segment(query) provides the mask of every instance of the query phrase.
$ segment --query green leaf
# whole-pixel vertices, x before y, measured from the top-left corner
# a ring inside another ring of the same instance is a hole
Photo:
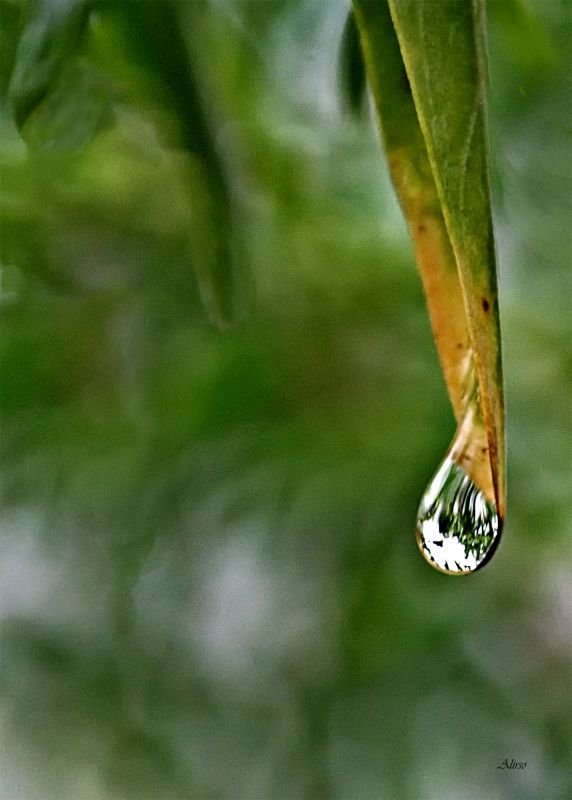
[[[464,358],[469,344],[469,336],[455,257],[451,247],[422,133],[419,125],[410,87],[387,3],[360,1],[355,6],[368,74],[393,181],[410,230],[420,273],[424,286],[432,327],[452,405],[458,422],[463,412],[463,391],[465,376]]]
[[[200,69],[200,28],[204,2],[186,4],[171,0],[159,2],[135,2],[120,0],[40,0],[32,5],[28,22],[20,38],[10,92],[15,121],[29,147],[45,150],[70,150],[80,148],[112,120],[112,80],[114,66],[119,60],[113,46],[118,45],[136,67],[121,84],[130,100],[142,94],[170,114],[176,133],[171,143],[183,149],[188,157],[180,165],[189,185],[190,224],[189,237],[190,258],[197,278],[202,299],[212,322],[223,328],[235,323],[243,316],[246,305],[246,281],[237,255],[231,184],[227,167],[215,143],[218,127]],[[85,56],[89,44],[100,44],[107,34],[108,58],[97,66]],[[98,11],[97,30],[89,31],[92,10]],[[183,12],[190,18],[192,30],[187,31]],[[137,74],[143,74],[142,86],[135,86]]]
[[[367,94],[367,81],[360,40],[354,12],[350,10],[345,23],[340,47],[339,66],[339,80],[341,101],[344,110],[357,116],[363,110]]]
[[[474,354],[479,387],[479,399],[487,435],[488,465],[499,516],[504,517],[505,490],[504,411],[495,254],[490,199],[484,113],[484,57],[482,43],[483,18],[481,5],[459,0],[446,1],[391,0],[387,3],[353,0],[362,39],[368,77],[372,88],[394,182],[410,227],[427,298],[434,334],[457,419],[462,408],[464,371],[469,348]],[[489,495],[486,477],[476,476],[476,481]]]
[[[29,145],[36,148],[64,150],[77,149],[91,139],[111,118],[111,104],[107,84],[81,55],[87,33],[93,0],[42,0],[32,6],[29,20],[22,33],[17,49],[15,65],[10,87],[10,96],[15,121],[23,137]]]
[[[17,46],[20,38],[23,23],[22,18],[22,8],[12,0],[0,0],[0,99],[4,102],[15,61]]]
[[[184,148],[188,159],[181,166],[190,187],[191,218],[189,236],[192,261],[197,278],[201,297],[212,322],[221,328],[232,326],[244,316],[246,307],[247,283],[236,249],[236,227],[229,166],[215,143],[219,133],[219,127],[210,97],[211,93],[204,75],[203,50],[200,45],[200,32],[206,3],[196,0],[191,5],[170,0],[136,3],[119,1],[106,4],[119,28],[123,45],[127,54],[146,74],[145,90],[154,101],[172,114],[176,129],[175,144]],[[190,19],[189,31],[185,30],[186,14]]]

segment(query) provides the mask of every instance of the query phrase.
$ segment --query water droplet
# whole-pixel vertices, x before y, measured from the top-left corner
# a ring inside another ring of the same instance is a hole
[[[450,457],[455,446],[455,442],[428,487],[421,501],[417,519],[417,542],[425,559],[438,570],[451,574],[466,574],[476,570],[490,559],[500,539],[501,525],[495,506],[476,485],[464,469]]]

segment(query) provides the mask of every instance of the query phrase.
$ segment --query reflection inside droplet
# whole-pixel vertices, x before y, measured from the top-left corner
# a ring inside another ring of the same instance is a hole
[[[490,558],[499,540],[501,525],[494,504],[489,501],[464,470],[447,455],[427,489],[420,504],[417,520],[417,542],[426,560],[434,567],[450,574],[461,574],[473,572],[480,567]]]

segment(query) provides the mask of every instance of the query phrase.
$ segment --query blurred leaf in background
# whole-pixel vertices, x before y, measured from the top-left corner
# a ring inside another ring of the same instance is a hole
[[[510,503],[504,541],[492,565],[461,583],[429,570],[416,553],[414,529],[418,499],[454,429],[408,240],[371,119],[340,114],[338,53],[349,6],[337,0],[97,3],[89,8],[84,38],[72,37],[78,67],[56,78],[70,88],[33,106],[46,109],[66,147],[44,147],[45,117],[31,140],[13,109],[31,30],[51,4],[1,0],[2,335],[0,345],[4,494],[0,551],[2,614],[3,761],[0,794],[8,800],[281,800],[416,800],[554,800],[567,796],[569,736],[570,561],[569,557],[570,351],[570,13],[566,2],[531,5],[510,0],[489,3],[490,89],[506,376]],[[525,770],[497,771],[497,764],[510,758],[528,763]],[[252,294],[251,313],[227,331]],[[76,115],[60,105],[77,91]],[[59,14],[73,5],[51,2]]]

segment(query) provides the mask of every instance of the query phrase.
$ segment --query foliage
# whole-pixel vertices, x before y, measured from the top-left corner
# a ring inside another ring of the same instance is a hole
[[[363,38],[365,58],[394,181],[413,237],[430,311],[434,334],[457,420],[466,412],[468,359],[474,359],[482,415],[487,433],[487,463],[472,465],[472,478],[491,499],[495,498],[501,517],[505,516],[504,409],[496,267],[484,122],[484,59],[481,42],[484,22],[482,3],[468,4],[464,2],[432,3],[400,2],[380,3],[356,0],[355,8]]]
[[[153,102],[157,110],[170,112],[173,131],[171,138],[185,152],[178,169],[185,170],[191,189],[189,251],[198,278],[202,297],[212,321],[222,327],[233,323],[242,314],[237,259],[233,242],[230,178],[214,143],[218,129],[199,79],[201,70],[199,41],[205,4],[202,0],[185,4],[172,0],[157,2],[123,2],[119,0],[39,0],[30,6],[17,49],[10,93],[15,121],[29,146],[49,150],[72,150],[83,146],[111,121],[114,97],[121,91],[113,86],[120,79],[125,102],[138,105]],[[193,35],[183,35],[188,26]]]
[[[511,515],[494,564],[461,584],[427,568],[417,553],[414,531],[417,502],[453,428],[406,233],[368,117],[343,118],[338,109],[338,49],[349,8],[334,1],[225,2],[200,6],[200,36],[192,20],[197,4],[173,3],[177,29],[202,101],[216,160],[227,184],[232,233],[222,237],[252,272],[257,294],[251,313],[233,333],[213,326],[202,306],[194,256],[198,226],[218,227],[217,219],[196,222],[195,165],[209,161],[185,139],[188,79],[168,82],[181,52],[172,36],[154,54],[164,66],[142,62],[123,14],[151,6],[144,4],[92,12],[82,63],[105,89],[110,116],[76,149],[25,147],[6,98],[1,102],[3,335],[0,341],[4,510],[0,550],[3,590],[2,675],[5,749],[0,794],[11,800],[163,800],[335,798],[544,800],[566,796],[568,646],[563,606],[570,582],[566,571],[569,427],[569,303],[562,264],[571,245],[566,204],[569,15],[564,4],[543,4],[533,12],[512,2],[490,4],[491,94],[507,392]],[[15,87],[12,66],[32,7],[14,0],[1,0],[3,90]],[[525,771],[496,770],[506,757],[529,763]],[[159,21],[137,29],[160,38],[166,30]]]

